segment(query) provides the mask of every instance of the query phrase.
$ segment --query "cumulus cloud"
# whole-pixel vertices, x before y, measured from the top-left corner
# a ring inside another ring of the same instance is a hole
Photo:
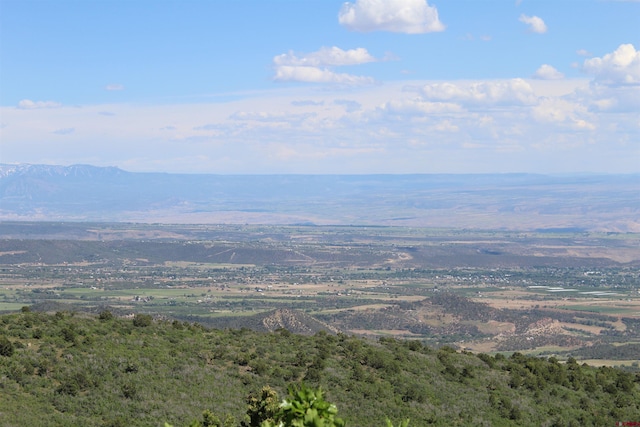
[[[105,90],[110,91],[120,91],[124,90],[124,86],[121,84],[113,83],[105,86]]]
[[[588,107],[590,111],[616,113],[631,113],[637,116],[637,112],[640,111],[640,85],[609,85],[593,82],[588,88],[577,90],[570,96],[570,99]],[[640,130],[640,121],[637,126]]]
[[[576,52],[577,55],[582,56],[588,57],[592,56],[592,53],[585,49],[578,49]]]
[[[559,80],[564,78],[564,74],[560,72],[552,66],[547,64],[544,64],[540,66],[532,77],[537,79],[548,80]]]
[[[17,108],[22,109],[34,109],[51,108],[55,108],[62,107],[60,103],[52,101],[34,101],[27,99],[19,101]]]
[[[426,0],[356,0],[355,3],[344,3],[339,13],[339,23],[350,30],[362,32],[383,31],[414,34],[444,31],[445,27],[439,20],[437,8],[429,5]]]
[[[429,84],[422,87],[420,92],[428,100],[457,102],[464,105],[475,106],[520,105],[531,105],[535,103],[537,99],[531,86],[524,79],[513,79],[507,81],[485,82],[474,83],[466,85],[450,83],[443,83]]]
[[[537,121],[543,123],[551,123],[565,126],[573,130],[595,130],[595,126],[592,122],[589,114],[584,106],[559,98],[544,98],[532,110],[532,117]]]
[[[640,85],[640,51],[637,51],[632,44],[621,44],[614,52],[606,54],[602,57],[597,57],[585,60],[583,67],[584,71],[595,76],[595,82],[610,85]]]
[[[543,20],[536,16],[528,16],[524,14],[521,14],[519,20],[519,21],[524,23],[529,26],[530,31],[541,34],[547,32],[547,27]]]
[[[329,83],[354,85],[375,83],[373,78],[333,72],[329,67],[355,65],[378,61],[364,48],[345,50],[336,47],[324,47],[315,52],[300,56],[292,52],[275,56],[272,61],[275,69],[274,81],[293,81],[315,83]]]
[[[277,81],[292,81],[314,83],[331,83],[352,85],[361,84],[370,84],[374,83],[374,79],[370,77],[356,76],[344,73],[336,73],[330,70],[313,67],[297,66],[281,66],[276,68],[276,72],[273,79]]]
[[[303,56],[299,56],[292,52],[276,56],[273,60],[274,65],[279,66],[307,66],[311,67],[355,65],[377,61],[365,48],[360,48],[345,50],[335,47],[323,47],[319,50]]]

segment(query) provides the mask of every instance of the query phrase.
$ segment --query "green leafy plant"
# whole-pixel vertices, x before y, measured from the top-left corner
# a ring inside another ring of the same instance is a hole
[[[0,355],[3,356],[9,357],[13,355],[14,351],[14,346],[10,340],[3,336],[0,336]]]
[[[410,419],[406,419],[401,421],[400,421],[397,427],[408,427]],[[394,425],[391,420],[387,418],[386,421],[386,426],[389,427],[394,427]]]
[[[289,388],[289,395],[287,399],[283,400],[277,413],[275,414],[274,421],[269,420],[261,423],[261,427],[339,427],[343,427],[346,423],[341,419],[336,417],[337,413],[337,409],[335,405],[324,400],[324,392],[320,389],[314,390],[302,384],[299,388],[291,386]]]
[[[278,412],[278,397],[277,392],[267,385],[261,389],[259,396],[250,395],[247,399],[248,408],[247,413],[248,420],[242,423],[242,427],[257,427],[261,426],[265,423],[272,423],[275,419],[275,417]],[[265,424],[268,426],[278,424]]]

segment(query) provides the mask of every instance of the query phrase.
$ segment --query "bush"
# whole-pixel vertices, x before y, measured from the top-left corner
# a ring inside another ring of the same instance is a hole
[[[278,412],[275,414],[274,421],[269,421],[261,424],[261,427],[273,427],[281,425],[295,427],[344,427],[345,423],[342,419],[336,417],[337,413],[337,409],[335,405],[324,400],[322,389],[313,390],[307,387],[303,384],[300,388],[289,387],[289,397],[281,403]]]
[[[105,310],[99,313],[99,319],[103,321],[107,321],[113,319],[114,316],[113,316],[112,312],[108,310]]]
[[[14,351],[14,346],[11,341],[9,341],[6,337],[2,336],[1,338],[0,336],[0,356],[2,356],[9,357],[13,355]]]
[[[247,400],[248,408],[247,412],[248,422],[243,422],[242,427],[260,427],[264,423],[269,423],[274,421],[279,402],[277,392],[268,386],[262,388],[259,396],[249,396]]]
[[[136,314],[133,320],[133,325],[137,327],[147,327],[151,325],[152,323],[152,317],[151,315],[143,314]]]

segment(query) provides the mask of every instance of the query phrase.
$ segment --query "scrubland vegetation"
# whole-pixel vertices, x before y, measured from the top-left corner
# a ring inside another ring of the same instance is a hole
[[[349,426],[385,425],[386,420],[411,420],[411,425],[521,425],[560,426],[605,425],[640,419],[640,374],[612,368],[584,366],[571,359],[563,363],[554,358],[537,358],[518,353],[489,355],[455,351],[451,347],[431,348],[417,341],[383,338],[373,341],[353,336],[320,332],[311,336],[295,335],[284,329],[266,334],[245,329],[231,330],[208,329],[200,325],[176,321],[155,320],[147,314],[124,319],[105,311],[95,317],[73,312],[40,313],[25,307],[21,312],[0,316],[0,425],[79,426],[161,426],[168,423],[178,427],[203,419],[220,420],[221,425],[259,425],[249,416],[248,405],[259,405],[264,386],[286,397],[288,385],[305,383],[310,390],[325,389],[325,401],[335,403],[340,417]]]

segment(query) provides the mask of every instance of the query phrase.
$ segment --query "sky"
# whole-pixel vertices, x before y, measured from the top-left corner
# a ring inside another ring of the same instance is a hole
[[[640,1],[573,0],[301,0],[0,0],[0,163],[116,166],[129,171],[231,174],[508,173],[640,173]]]

